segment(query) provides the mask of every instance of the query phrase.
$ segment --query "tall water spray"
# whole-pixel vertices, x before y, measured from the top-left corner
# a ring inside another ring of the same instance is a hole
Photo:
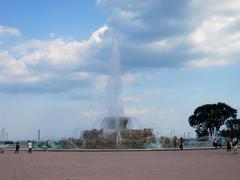
[[[107,115],[104,119],[103,117],[101,124],[101,128],[106,132],[107,131],[121,131],[119,130],[124,129],[128,128],[131,123],[129,118],[125,116],[124,115],[124,109],[120,99],[122,89],[121,76],[121,68],[120,57],[120,53],[118,45],[117,40],[114,40],[113,43],[112,54],[110,60],[109,67],[110,71],[109,74],[109,79],[107,89],[106,91],[107,95]]]
[[[122,104],[120,100],[121,91],[122,91],[121,75],[121,71],[120,54],[118,45],[117,40],[114,40],[113,44],[112,55],[110,61],[110,73],[107,92],[108,94],[108,116],[115,117],[119,117],[124,115],[124,112]]]

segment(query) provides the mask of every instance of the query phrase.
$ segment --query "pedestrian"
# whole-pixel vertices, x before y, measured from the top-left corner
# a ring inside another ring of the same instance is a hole
[[[28,144],[28,153],[31,154],[32,152],[32,143],[29,139]]]
[[[238,147],[237,146],[238,142],[237,138],[234,138],[232,144],[233,154],[238,154]]]
[[[19,154],[20,145],[18,141],[16,143],[15,154]]]
[[[227,142],[227,152],[231,151],[231,139],[228,139]]]
[[[184,142],[183,137],[181,137],[180,140],[180,145],[179,146],[180,150],[183,150],[183,140]]]
[[[216,150],[217,150],[218,142],[216,138],[213,140],[213,145],[215,149]]]

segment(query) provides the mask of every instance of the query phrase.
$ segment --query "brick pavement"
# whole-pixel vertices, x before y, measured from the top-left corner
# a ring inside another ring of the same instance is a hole
[[[193,150],[191,151],[160,151],[138,152],[33,152],[33,154],[28,154],[24,152],[20,152],[18,155],[11,152],[5,152],[4,154],[0,154],[0,180],[161,180],[209,180],[207,179],[216,180],[240,180],[240,155],[234,155],[221,150]]]

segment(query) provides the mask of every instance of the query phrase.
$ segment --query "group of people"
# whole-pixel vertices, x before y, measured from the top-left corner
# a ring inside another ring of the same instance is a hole
[[[226,147],[228,152],[232,151],[233,153],[234,154],[238,154],[238,147],[237,149],[238,142],[237,138],[229,138],[227,141]],[[213,143],[214,148],[217,149],[219,147],[221,150],[222,146],[222,140],[221,138],[217,139],[215,138],[212,143]]]
[[[30,154],[32,153],[32,142],[29,140],[27,144],[28,150],[27,152]],[[16,149],[15,147],[15,153],[18,154],[19,154],[20,144],[18,140],[16,143],[16,147],[15,145]]]
[[[177,148],[179,144],[180,151],[181,150],[183,150],[183,145],[184,141],[182,136],[179,140],[178,140],[176,136],[173,138],[173,146],[175,150],[179,148]]]

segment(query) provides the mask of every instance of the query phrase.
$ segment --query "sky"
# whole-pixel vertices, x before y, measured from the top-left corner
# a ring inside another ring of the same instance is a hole
[[[57,139],[65,137],[75,137],[85,129],[97,128],[102,118],[106,116],[106,110],[108,95],[106,91],[110,77],[110,67],[114,42],[117,42],[120,54],[122,90],[120,100],[123,105],[125,115],[132,117],[139,127],[153,128],[162,135],[170,136],[173,131],[180,137],[189,132],[191,136],[195,136],[195,131],[188,125],[188,118],[199,105],[223,102],[240,111],[239,79],[240,73],[240,0],[147,0],[86,0],[82,1],[72,0],[43,0],[39,1],[27,0],[0,0],[0,129],[5,128],[9,139],[36,139],[38,129],[40,129],[42,139]]]

